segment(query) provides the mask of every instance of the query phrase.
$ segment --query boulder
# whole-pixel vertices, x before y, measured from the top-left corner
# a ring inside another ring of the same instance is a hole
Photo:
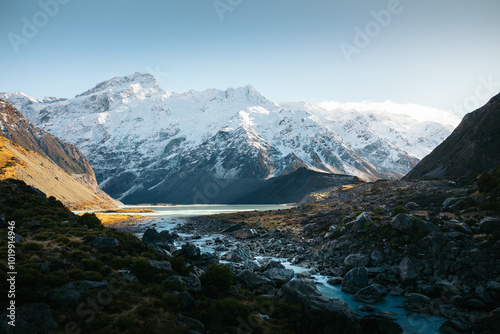
[[[498,333],[500,328],[500,308],[496,308],[496,309],[478,318],[474,323],[473,328],[475,333],[488,334]]]
[[[119,241],[114,237],[95,237],[87,244],[94,248],[99,249],[104,249],[117,247],[119,245]]]
[[[195,259],[199,258],[201,253],[200,248],[196,246],[192,243],[187,243],[183,245],[180,251],[182,255],[189,259]]]
[[[183,310],[189,307],[194,301],[194,299],[189,292],[185,291],[181,292],[175,291],[172,293],[177,297],[180,306]]]
[[[493,301],[491,297],[488,293],[486,289],[482,286],[477,286],[475,289],[475,294],[478,298],[484,302],[484,303],[489,304],[493,303]]]
[[[369,214],[370,213],[364,212],[359,215],[358,215],[354,221],[350,222],[351,223],[352,223],[350,230],[351,233],[356,233],[364,228],[365,224],[372,221]]]
[[[236,232],[235,237],[238,239],[249,239],[257,237],[259,235],[256,229],[241,229],[237,231]]]
[[[376,250],[373,250],[370,256],[371,263],[376,266],[382,264],[384,260],[384,254],[378,249],[374,249]]]
[[[406,257],[400,262],[399,267],[399,269],[400,279],[402,283],[411,283],[415,281],[418,275],[418,273],[414,265],[411,260],[407,257]]]
[[[168,261],[161,261],[151,260],[150,259],[149,264],[150,267],[159,271],[163,271],[169,273],[173,273],[172,266],[171,268],[171,263]]]
[[[205,332],[205,328],[202,322],[196,319],[182,315],[183,314],[178,314],[178,318],[177,323],[180,326],[188,326],[194,328],[200,332],[202,333]]]
[[[440,232],[440,229],[436,226],[430,222],[422,220],[418,220],[420,221],[416,221],[413,225],[416,230],[421,230],[429,232],[429,233],[434,232]]]
[[[327,282],[329,284],[334,285],[338,285],[342,283],[342,280],[343,278],[339,276],[336,276],[329,278]]]
[[[429,310],[430,302],[431,302],[430,298],[424,295],[416,293],[412,293],[408,294],[404,302],[404,308],[415,312],[425,312]]]
[[[263,288],[261,287],[263,286],[273,286],[273,281],[272,281],[266,277],[259,273],[256,273],[247,269],[245,269],[236,275],[236,279],[243,284],[251,289]]]
[[[387,294],[387,289],[382,286],[378,284],[373,284],[361,289],[353,296],[353,300],[371,304],[376,303],[382,301]]]
[[[163,231],[159,233],[153,228],[148,228],[144,233],[142,239],[142,240],[146,245],[151,246],[169,247],[175,240],[177,236],[174,234],[170,234],[170,232],[168,231]]]
[[[361,318],[360,321],[363,333],[382,334],[402,334],[403,330],[399,324],[389,317],[382,315],[368,315]]]
[[[342,291],[355,294],[357,292],[368,285],[368,270],[364,267],[359,267],[352,269],[346,274],[342,280],[342,288],[341,286]]]
[[[302,333],[320,333],[357,334],[363,333],[359,321],[354,313],[344,301],[337,299],[331,299],[323,297],[314,297],[305,302],[305,312],[304,312]]]
[[[441,333],[448,334],[453,334],[470,333],[470,325],[466,318],[460,317],[456,317],[458,318],[453,318],[446,321],[441,325],[439,329]]]
[[[191,272],[188,276],[184,276],[183,275],[182,280],[186,285],[188,291],[191,292],[197,293],[202,291],[202,284],[199,278],[196,274]]]
[[[488,217],[486,218],[485,218],[478,224],[479,232],[487,234],[492,234],[496,236],[497,238],[500,237],[500,218],[498,217]]]
[[[369,258],[366,256],[362,254],[349,254],[344,260],[344,265],[349,269],[356,267],[365,267],[367,266],[369,262]]]
[[[253,256],[251,254],[249,249],[247,248],[237,248],[239,249],[232,250],[225,254],[223,257],[224,260],[235,262],[242,262],[248,260],[253,260]]]
[[[290,269],[278,268],[272,268],[263,272],[264,276],[273,281],[278,287],[294,278],[294,271]]]
[[[36,333],[43,334],[54,333],[59,327],[52,315],[49,306],[44,303],[28,303],[16,308],[15,327],[10,326],[8,323],[11,319],[7,318],[8,312],[1,313],[0,328],[0,333]]]
[[[403,213],[399,213],[393,218],[391,222],[391,226],[393,229],[398,231],[402,233],[411,234],[413,231],[412,221],[411,220],[410,215]]]
[[[72,306],[76,306],[85,299],[87,292],[94,289],[108,289],[108,282],[104,280],[99,282],[97,281],[82,280],[65,284],[61,287],[55,288],[49,291],[49,298],[54,302],[65,305]]]
[[[287,299],[293,303],[306,303],[310,298],[315,296],[320,298],[321,294],[312,280],[308,279],[300,278],[288,282],[281,287],[281,290],[283,294],[283,297]]]

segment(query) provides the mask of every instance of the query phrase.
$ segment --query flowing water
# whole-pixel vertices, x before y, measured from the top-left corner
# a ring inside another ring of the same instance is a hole
[[[137,234],[140,238],[145,229],[152,226],[159,232],[165,230],[173,230],[177,225],[185,223],[184,217],[190,217],[221,213],[259,210],[258,211],[288,208],[290,206],[276,205],[180,205],[178,206],[126,206],[122,208],[146,208],[155,210],[155,213],[147,213],[153,218],[138,225],[143,231]],[[438,329],[446,319],[440,316],[415,313],[401,308],[405,298],[401,296],[392,296],[388,295],[383,301],[372,305],[375,310],[374,314],[388,314],[394,317],[403,329],[405,334],[417,334],[440,333]],[[324,296],[343,300],[351,307],[354,312],[360,315],[372,314],[359,311],[358,307],[364,304],[351,299],[353,295],[341,291],[340,286],[334,286],[327,283],[329,277],[322,275],[311,275],[318,289]],[[188,239],[204,252],[216,253],[221,256],[224,252],[215,252],[214,239],[219,238],[224,240],[227,236],[215,234],[191,240],[192,235],[179,233],[183,239]],[[302,272],[309,271],[309,269],[291,264],[286,258],[279,258],[256,256],[256,260],[271,259],[280,261],[286,268],[291,269],[297,274]],[[180,242],[175,246],[179,246],[186,240]]]

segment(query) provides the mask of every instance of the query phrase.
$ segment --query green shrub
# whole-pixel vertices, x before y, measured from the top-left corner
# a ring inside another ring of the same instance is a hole
[[[69,270],[68,269],[67,274],[71,279],[76,280],[82,280],[85,278],[85,274],[84,271],[78,268],[74,268],[74,269]]]
[[[92,229],[102,227],[101,221],[99,219],[96,215],[95,213],[86,213],[79,217],[79,222],[81,225],[85,225],[90,228]]]
[[[223,326],[234,326],[238,324],[238,319],[240,318],[246,319],[250,313],[250,311],[247,306],[236,300],[232,298],[227,298],[220,300],[216,300],[214,304],[210,308],[209,313],[212,324],[216,327]]]
[[[191,267],[186,265],[186,262],[184,256],[177,256],[170,259],[170,262],[173,270],[176,271],[179,275],[186,276],[192,271]]]
[[[215,263],[210,265],[209,265],[205,273],[201,276],[201,280],[204,285],[210,286],[214,286],[222,291],[229,289],[233,281],[233,273],[228,265],[219,265]]]
[[[103,279],[102,275],[98,272],[94,271],[85,271],[84,273],[86,281],[87,280],[98,281],[102,281]]]
[[[403,213],[408,214],[410,213],[405,207],[401,206],[396,206],[391,212],[391,216],[393,217],[397,215],[398,214]]]
[[[38,243],[34,242],[24,242],[26,243],[22,243],[22,249],[26,251],[37,251],[42,249],[42,245]]]
[[[148,260],[144,258],[138,258],[133,261],[131,266],[131,270],[137,277],[140,281],[152,281],[154,277],[155,273],[155,271],[149,264],[149,260]]]
[[[479,192],[484,193],[484,194],[488,193],[497,187],[498,187],[498,184],[496,178],[492,175],[487,172],[484,172],[478,177],[477,184]]]
[[[103,267],[103,263],[100,261],[93,259],[83,259],[81,262],[81,263],[85,268],[87,270],[94,271],[98,271]]]

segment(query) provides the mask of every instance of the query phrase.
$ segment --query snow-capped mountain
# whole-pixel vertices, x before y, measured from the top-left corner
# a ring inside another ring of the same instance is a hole
[[[189,91],[182,94],[166,91],[160,88],[152,75],[137,73],[124,77],[114,77],[71,99],[49,98],[38,100],[21,93],[1,93],[0,96],[14,105],[37,126],[79,147],[92,164],[101,188],[126,203],[156,202],[193,203],[226,202],[255,190],[263,180],[288,173],[303,167],[322,172],[355,175],[367,180],[401,176],[407,172],[427,153],[448,136],[452,129],[437,123],[417,121],[408,116],[379,113],[368,113],[351,110],[328,110],[304,102],[277,104],[267,99],[251,86],[224,90]]]

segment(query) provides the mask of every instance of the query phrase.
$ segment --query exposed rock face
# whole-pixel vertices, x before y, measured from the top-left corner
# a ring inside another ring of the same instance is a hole
[[[426,177],[457,178],[473,174],[478,175],[485,171],[492,170],[500,165],[500,94],[491,99],[486,105],[479,109],[466,115],[460,124],[446,140],[436,148],[405,176],[405,179],[415,179]]]
[[[353,300],[360,301],[362,302],[371,304],[376,303],[382,301],[387,294],[387,289],[382,286],[378,284],[372,284],[360,290],[353,296]]]
[[[406,257],[400,262],[399,266],[399,270],[400,278],[402,283],[410,283],[416,280],[418,273],[416,270],[414,265],[411,260],[407,257]]]
[[[368,270],[364,267],[356,267],[358,268],[351,269],[344,277],[342,281],[342,291],[355,294],[361,289],[368,285]]]
[[[54,196],[67,206],[73,209],[90,208],[99,209],[114,208],[122,203],[114,200],[101,190],[97,184],[94,172],[88,161],[77,147],[62,141],[49,133],[36,127],[14,107],[4,100],[0,99],[0,145],[6,155],[10,155],[10,161],[4,166],[0,163],[0,168],[9,170],[6,176],[21,180],[39,189],[49,196]],[[11,164],[14,167],[8,168]]]

